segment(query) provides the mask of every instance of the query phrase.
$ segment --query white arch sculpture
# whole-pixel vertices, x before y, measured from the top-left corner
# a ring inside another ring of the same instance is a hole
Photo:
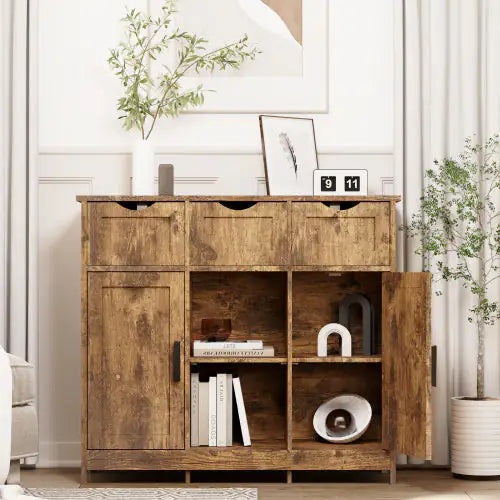
[[[320,357],[327,357],[327,344],[328,338],[332,333],[338,334],[341,338],[341,356],[346,357],[350,357],[352,354],[351,339],[351,335],[347,328],[340,324],[336,323],[326,324],[319,332],[317,344],[317,355]]]

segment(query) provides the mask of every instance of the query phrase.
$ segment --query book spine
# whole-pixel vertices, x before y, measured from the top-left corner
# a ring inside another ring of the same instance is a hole
[[[217,391],[216,376],[212,377],[209,377],[209,407],[208,434],[208,446],[217,446]]]
[[[203,357],[203,356],[236,357],[274,357],[274,348],[267,346],[262,349],[243,350],[235,349],[229,349],[207,350],[199,348],[194,348],[193,355]]]
[[[241,385],[239,377],[235,377],[233,380],[234,391],[237,407],[241,430],[243,441],[244,446],[250,446],[251,443],[248,425],[245,407],[242,392]]]
[[[226,385],[226,432],[226,446],[232,446],[233,442],[233,429],[232,425],[233,413],[233,407],[232,386],[233,388],[232,379],[232,374],[227,374]]]
[[[199,446],[199,373],[192,373],[191,376],[191,446],[195,447]]]
[[[225,373],[218,373],[217,376],[217,447],[226,447],[226,418],[227,414],[226,401],[226,389],[227,377]]]
[[[240,349],[249,350],[258,349],[262,349],[264,346],[262,341],[233,342],[208,342],[194,341],[193,346],[194,349],[200,349],[200,348],[208,350],[229,349]]]
[[[209,382],[200,382],[199,385],[199,446],[208,446],[208,426],[209,416],[208,412],[209,406]]]

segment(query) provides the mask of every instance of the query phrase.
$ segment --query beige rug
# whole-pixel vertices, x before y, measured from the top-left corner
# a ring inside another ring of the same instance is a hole
[[[131,500],[213,500],[258,500],[258,494],[257,489],[253,488],[80,488],[70,489],[60,488],[56,489],[38,488],[26,489],[26,493],[35,497],[44,499],[73,500],[106,500],[110,499]]]

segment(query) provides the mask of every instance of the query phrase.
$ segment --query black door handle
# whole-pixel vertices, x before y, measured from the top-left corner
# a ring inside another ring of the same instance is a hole
[[[180,375],[180,366],[181,358],[180,345],[181,347],[180,341],[174,341],[173,352],[173,380],[176,382],[180,381],[181,376]]]

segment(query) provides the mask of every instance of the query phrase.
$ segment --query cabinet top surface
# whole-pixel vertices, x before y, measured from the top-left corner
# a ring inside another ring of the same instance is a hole
[[[109,195],[80,195],[75,198],[79,202],[141,202],[204,201],[250,201],[261,202],[284,201],[299,201],[312,202],[316,201],[331,202],[359,201],[380,202],[397,202],[401,201],[400,195],[360,196],[272,196],[268,195],[262,196],[228,196],[224,195],[218,196],[157,196],[159,195],[139,196]]]

